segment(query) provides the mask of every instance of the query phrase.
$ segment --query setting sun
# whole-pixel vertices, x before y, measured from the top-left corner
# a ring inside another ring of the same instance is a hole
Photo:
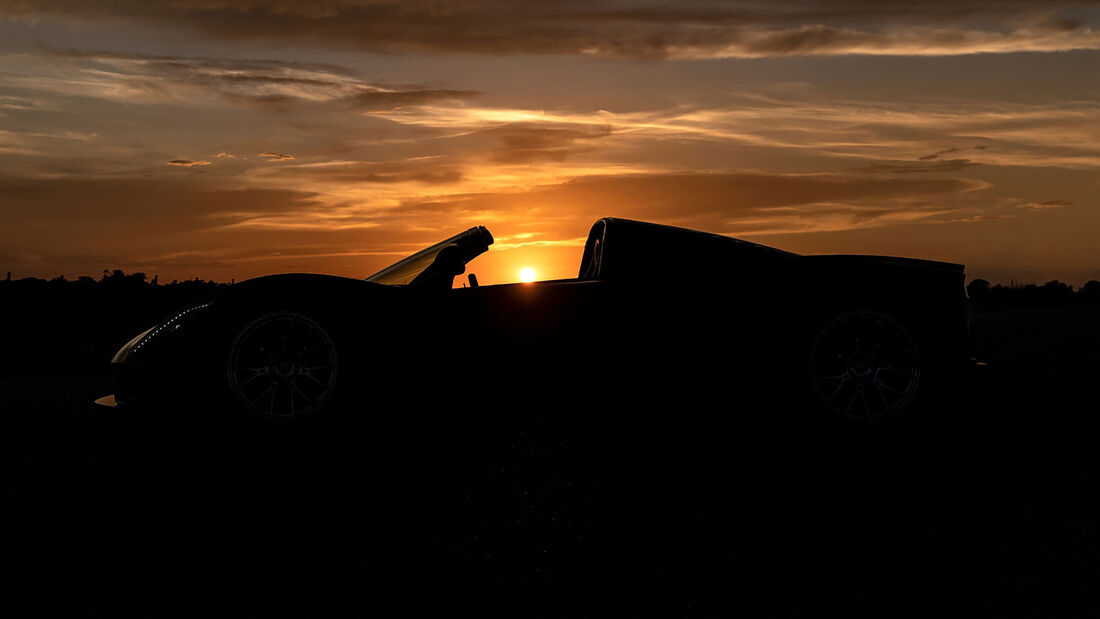
[[[532,282],[535,280],[536,276],[535,270],[529,267],[526,267],[520,270],[519,277],[522,282]]]

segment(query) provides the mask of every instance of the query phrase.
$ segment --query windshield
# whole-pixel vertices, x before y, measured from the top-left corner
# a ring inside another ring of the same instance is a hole
[[[408,285],[433,264],[441,251],[447,247],[454,246],[461,247],[468,256],[464,261],[467,262],[486,250],[493,241],[491,236],[485,228],[479,226],[458,234],[413,254],[386,268],[366,278],[367,281],[389,285]]]

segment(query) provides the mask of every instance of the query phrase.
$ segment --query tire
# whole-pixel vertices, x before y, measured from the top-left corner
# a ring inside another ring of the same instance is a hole
[[[850,421],[877,423],[894,419],[912,410],[927,381],[927,372],[923,371],[920,348],[912,334],[902,323],[885,313],[874,310],[852,310],[835,316],[817,331],[810,350],[809,378],[816,404],[829,415]]]
[[[292,422],[315,416],[330,404],[338,379],[337,351],[333,339],[318,322],[303,314],[293,311],[277,311],[262,315],[248,322],[237,334],[230,347],[226,367],[226,384],[238,407],[252,416],[275,422]]]

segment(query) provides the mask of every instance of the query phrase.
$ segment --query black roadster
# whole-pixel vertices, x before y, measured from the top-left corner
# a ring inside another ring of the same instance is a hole
[[[234,411],[269,420],[355,416],[390,416],[416,410],[448,410],[459,402],[465,407],[568,412],[661,410],[673,413],[689,409],[726,415],[805,413],[869,421],[934,413],[951,399],[969,367],[969,313],[962,265],[906,258],[847,255],[799,255],[725,236],[617,218],[604,218],[591,227],[576,279],[479,287],[473,274],[467,287],[454,287],[454,278],[494,242],[488,230],[477,226],[414,254],[363,280],[315,274],[286,274],[256,278],[224,288],[184,308],[130,340],[115,354],[116,393],[97,402],[125,406],[184,403],[214,411]]]

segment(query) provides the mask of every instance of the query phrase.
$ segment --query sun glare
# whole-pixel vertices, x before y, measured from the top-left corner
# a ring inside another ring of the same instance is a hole
[[[520,280],[523,282],[532,282],[535,280],[536,276],[535,270],[529,267],[524,267],[519,273]]]

